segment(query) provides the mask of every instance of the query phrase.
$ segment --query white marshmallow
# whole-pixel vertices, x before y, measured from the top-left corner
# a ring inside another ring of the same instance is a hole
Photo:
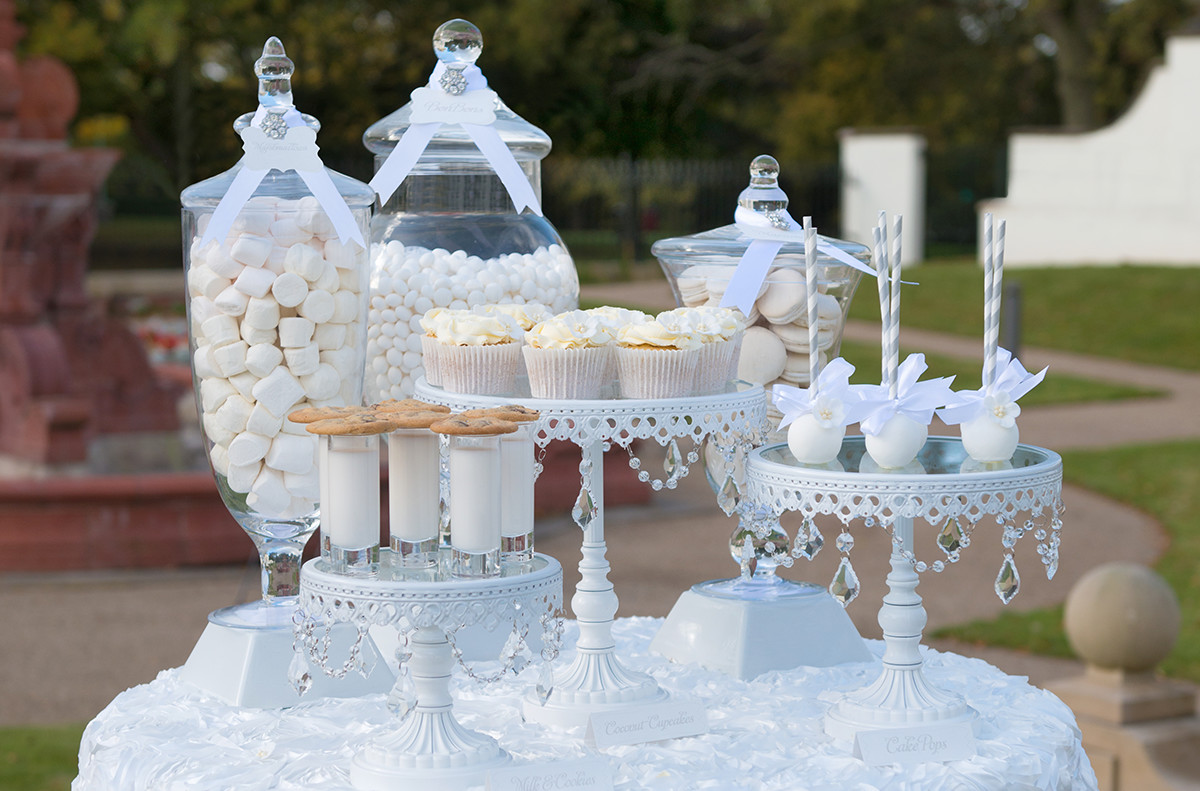
[[[209,378],[218,378],[222,377],[221,371],[212,355],[213,350],[211,346],[207,345],[203,345],[197,347],[193,354],[193,369],[197,377],[203,380]]]
[[[275,328],[260,329],[252,326],[243,319],[240,326],[241,338],[251,345],[267,343],[274,343],[277,338],[277,333]]]
[[[210,213],[198,215],[196,221],[196,228],[197,242],[201,239],[207,230],[212,218],[212,214]]]
[[[312,283],[313,290],[321,290],[331,292],[337,291],[340,285],[340,277],[336,268],[327,262],[323,262],[323,271],[320,277]]]
[[[231,227],[231,234],[248,234],[261,237],[269,235],[270,226],[275,218],[273,207],[269,210],[254,210],[249,202],[235,219]]]
[[[246,311],[250,297],[237,289],[231,284],[222,291],[213,299],[216,306],[224,313],[234,316],[242,316]]]
[[[308,472],[300,474],[285,471],[283,477],[285,486],[293,496],[310,500],[318,500],[320,496],[320,481],[318,468],[315,464]]]
[[[274,246],[263,267],[265,269],[271,271],[278,275],[284,272],[284,263],[289,248]]]
[[[248,234],[240,234],[230,247],[230,256],[236,261],[248,267],[261,268],[270,254],[273,243],[270,238]]]
[[[206,437],[216,445],[228,448],[232,441],[237,435],[219,425],[214,413],[204,413],[201,418]]]
[[[263,459],[270,448],[272,438],[244,431],[237,434],[228,447],[228,454],[231,465],[248,465]]]
[[[284,355],[286,363],[291,372],[298,377],[305,376],[316,372],[320,363],[320,352],[315,343],[311,343],[303,346],[284,348]]]
[[[261,343],[249,346],[245,363],[247,371],[260,378],[268,374],[283,361],[283,352],[271,343]]]
[[[339,277],[339,281],[338,285],[339,289],[355,293],[361,293],[362,289],[362,279],[357,271],[353,269],[338,269]]]
[[[231,377],[228,380],[235,388],[239,394],[248,400],[253,400],[253,388],[261,378],[247,371]]]
[[[340,348],[345,345],[348,328],[342,324],[325,323],[315,328],[313,339],[321,351]]]
[[[262,468],[262,461],[255,461],[248,464],[228,464],[226,476],[227,484],[232,491],[243,494],[249,494],[254,481],[260,473]]]
[[[308,282],[313,282],[320,278],[325,269],[325,260],[309,245],[297,245],[288,249],[284,262],[284,270],[301,276]]]
[[[198,266],[193,264],[188,273],[188,281],[189,293],[193,296],[201,296],[211,301],[217,297],[222,291],[230,285],[231,281],[220,276],[207,266],[202,264]]]
[[[197,326],[201,326],[203,322],[212,317],[221,313],[212,300],[202,295],[192,297],[189,304],[189,314],[193,322]]]
[[[246,308],[244,322],[254,328],[263,330],[272,329],[278,325],[280,318],[280,311],[278,303],[272,298],[262,297],[264,298],[250,297]]]
[[[278,366],[269,375],[263,378],[253,387],[252,392],[257,401],[275,415],[286,415],[294,404],[304,396],[304,389],[295,376],[285,366]]]
[[[362,372],[358,367],[358,355],[353,348],[345,346],[335,349],[321,351],[319,355],[320,362],[332,366],[342,378],[360,377]]]
[[[312,234],[299,226],[294,215],[278,219],[271,224],[270,232],[276,243],[285,246],[293,246],[307,242],[312,238]]]
[[[253,405],[246,399],[239,395],[230,395],[216,411],[214,415],[218,425],[227,430],[235,433],[244,431],[249,417],[253,409]]]
[[[363,250],[354,241],[344,244],[337,239],[330,239],[326,241],[324,252],[324,258],[338,268],[345,270],[353,270],[357,268]]]
[[[334,312],[334,302],[333,297],[328,291],[320,290],[312,290],[297,309],[299,315],[309,319],[319,325],[330,320]]]
[[[234,282],[234,287],[252,297],[261,298],[271,291],[276,276],[271,270],[246,267]]]
[[[246,429],[254,433],[274,438],[280,431],[282,426],[282,418],[275,416],[260,404],[255,404],[247,420]]]
[[[279,305],[286,307],[295,307],[301,304],[308,293],[308,282],[299,275],[291,272],[285,272],[276,277],[271,287],[272,293]]]
[[[308,375],[303,375],[299,377],[300,382],[303,387],[308,398],[315,400],[322,400],[332,398],[338,394],[342,384],[342,375],[332,365],[325,363],[320,363],[315,371]]]
[[[301,474],[308,472],[314,467],[318,438],[314,435],[302,436],[287,434],[280,434],[274,438],[265,458],[265,464],[276,470]]]
[[[247,504],[261,514],[269,517],[280,518],[286,514],[291,505],[292,497],[283,484],[282,474],[264,466],[255,480],[247,497]]]
[[[312,436],[306,429],[307,424],[294,422],[290,420],[285,416],[282,421],[281,429],[281,433],[302,436]],[[300,402],[293,406],[289,411],[293,411],[300,408],[311,405],[307,402]]]
[[[236,318],[219,312],[202,323],[201,328],[201,333],[206,342],[215,348],[223,346],[240,340],[239,324]]]
[[[334,310],[330,322],[344,324],[351,322],[359,315],[360,301],[359,295],[348,291],[338,291],[334,296]]]
[[[230,377],[246,370],[246,354],[249,347],[243,340],[235,343],[231,343],[213,350],[212,355],[215,362],[224,377]]]
[[[225,378],[206,378],[201,380],[199,388],[201,407],[204,412],[213,414],[231,396],[237,393],[236,388]]]
[[[209,452],[209,457],[213,470],[218,474],[227,475],[230,465],[226,448],[221,445],[214,444]]]
[[[279,323],[279,336],[280,346],[287,348],[306,346],[312,341],[315,327],[314,323],[307,318],[297,317],[282,318]]]
[[[224,247],[217,247],[210,250],[205,260],[208,268],[221,277],[231,280],[235,279],[241,272],[245,268],[243,264],[235,260]]]

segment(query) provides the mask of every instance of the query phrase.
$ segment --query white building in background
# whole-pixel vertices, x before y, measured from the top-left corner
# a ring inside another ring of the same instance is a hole
[[[1142,91],[1128,111],[1110,126],[1086,133],[1026,132],[1013,134],[1009,140],[1008,197],[982,201],[978,208],[980,230],[985,212],[991,212],[996,220],[1007,219],[1005,265],[1138,264],[1200,264],[1200,36],[1193,30],[1167,39],[1165,61],[1153,69]]]
[[[926,141],[923,135],[912,131],[895,129],[874,131],[868,130],[844,129],[839,134],[841,182],[841,225],[843,238],[873,247],[872,230],[877,225],[879,213],[886,210],[890,218],[902,214],[903,246],[905,264],[922,261],[925,253],[926,181]]]

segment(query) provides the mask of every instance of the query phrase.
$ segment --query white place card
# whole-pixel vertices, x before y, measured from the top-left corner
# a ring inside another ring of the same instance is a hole
[[[587,758],[576,760],[513,766],[491,771],[488,775],[486,788],[491,791],[613,791],[612,770],[606,761],[600,758]]]
[[[593,713],[589,719],[586,740],[600,749],[620,745],[630,745],[697,735],[708,732],[707,714],[702,705],[694,701],[668,701],[664,703],[605,712]]]
[[[905,728],[860,731],[856,736],[854,754],[869,765],[898,764],[907,765],[925,762],[943,762],[971,758],[976,752],[974,733],[970,723],[935,724]]]

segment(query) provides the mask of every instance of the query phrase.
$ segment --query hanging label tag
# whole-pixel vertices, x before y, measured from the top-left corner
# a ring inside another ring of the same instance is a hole
[[[598,757],[571,761],[562,761],[510,767],[493,770],[488,774],[487,791],[566,791],[572,789],[588,791],[613,791],[612,772],[607,762]]]
[[[411,120],[412,124],[427,123],[467,123],[481,125],[489,125],[495,122],[495,105],[497,94],[489,89],[472,90],[456,96],[426,86],[415,89],[411,94],[412,106]]]
[[[909,728],[860,731],[856,736],[854,754],[869,765],[899,764],[908,765],[925,762],[944,762],[969,758],[976,754],[975,738],[971,725],[961,723],[930,725]]]
[[[244,166],[252,170],[319,170],[323,167],[319,157],[315,130],[307,126],[294,126],[289,128],[283,138],[270,138],[262,129],[252,126],[248,126],[240,132],[244,143]]]
[[[600,749],[620,745],[630,745],[697,735],[706,733],[708,729],[706,710],[696,701],[669,701],[661,704],[636,707],[611,712],[593,713],[589,719],[586,740]]]

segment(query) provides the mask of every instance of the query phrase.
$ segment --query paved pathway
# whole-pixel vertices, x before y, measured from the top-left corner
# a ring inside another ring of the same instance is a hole
[[[256,568],[8,576],[0,579],[0,725],[87,721],[125,687],[151,680],[162,669],[183,664],[203,628],[208,611],[256,596]],[[683,589],[702,580],[731,576],[737,571],[725,548],[734,523],[718,510],[698,469],[675,491],[658,494],[648,507],[609,508],[606,525],[613,579],[621,604],[619,615],[665,615]],[[1168,398],[1071,407],[1027,408],[1020,418],[1024,440],[1061,450],[1200,435],[1194,406],[1200,403],[1200,375],[1030,348],[1020,354],[1029,367],[1051,364],[1053,370],[1099,379],[1134,382],[1148,375],[1170,394]],[[1085,491],[1068,486],[1063,496],[1068,506],[1060,572],[1052,582],[1044,579],[1030,538],[1017,547],[1023,588],[1010,607],[1021,610],[1062,602],[1078,577],[1095,565],[1119,558],[1152,564],[1168,545],[1160,527],[1146,515]],[[999,535],[984,535],[944,574],[924,574],[920,585],[932,628],[997,615],[1004,608],[990,588],[1002,558]],[[858,530],[853,557],[864,591],[847,611],[864,636],[879,636],[875,617],[884,588],[889,542],[879,530]],[[941,643],[937,646],[980,656],[1007,671],[1041,683],[1078,672],[1077,663],[1035,657],[1019,652]],[[577,577],[580,532],[566,517],[556,517],[539,523],[538,548],[558,558],[567,569],[567,599]],[[585,299],[648,308],[669,307],[674,303],[664,281],[585,288]],[[904,329],[906,346],[972,359],[980,354],[973,341]],[[837,554],[829,548],[812,563],[800,562],[784,575],[825,584],[833,573]],[[846,337],[874,341],[874,327],[851,322]]]

